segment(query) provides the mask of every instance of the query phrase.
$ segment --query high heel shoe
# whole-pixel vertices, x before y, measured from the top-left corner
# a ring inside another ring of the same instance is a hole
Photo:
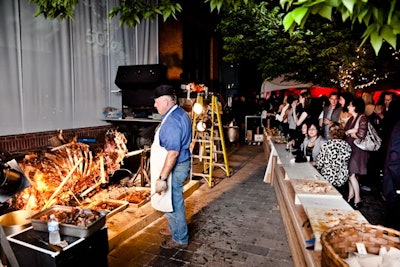
[[[359,210],[362,206],[362,202],[361,201],[357,203],[355,203],[352,205],[354,210]]]
[[[347,201],[352,207],[354,204],[354,197],[350,198],[348,198]]]

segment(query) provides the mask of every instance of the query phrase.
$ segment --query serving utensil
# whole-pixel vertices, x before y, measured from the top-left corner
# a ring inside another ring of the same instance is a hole
[[[46,240],[40,239],[42,238],[37,238],[37,240],[47,246],[52,250],[56,252],[61,252],[63,249],[62,248],[58,246],[45,241]]]

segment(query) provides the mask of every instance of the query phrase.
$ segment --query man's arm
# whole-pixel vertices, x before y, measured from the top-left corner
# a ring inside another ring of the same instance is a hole
[[[176,163],[176,161],[179,155],[179,151],[171,150],[167,152],[167,154],[163,167],[160,173],[160,178],[161,176],[163,180],[166,180],[171,172]]]

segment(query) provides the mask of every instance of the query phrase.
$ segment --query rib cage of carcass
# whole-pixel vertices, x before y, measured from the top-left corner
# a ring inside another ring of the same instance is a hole
[[[127,141],[124,135],[115,130],[108,130],[105,136],[105,144],[104,149],[96,149],[99,151],[91,151],[89,145],[73,141],[69,143],[56,147],[47,152],[37,153],[29,153],[19,164],[24,173],[31,182],[30,186],[16,195],[16,207],[19,209],[34,210],[40,210],[56,204],[61,205],[75,206],[79,205],[83,198],[91,196],[99,190],[101,183],[108,183],[108,176],[112,174],[115,170],[119,169],[127,152],[126,145]]]

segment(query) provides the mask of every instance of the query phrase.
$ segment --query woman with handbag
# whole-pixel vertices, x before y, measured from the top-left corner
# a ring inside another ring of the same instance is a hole
[[[358,179],[360,175],[367,175],[367,164],[369,155],[368,151],[365,151],[356,146],[354,143],[355,140],[359,139],[363,140],[366,136],[368,128],[368,118],[364,114],[365,109],[365,105],[364,101],[360,98],[356,98],[350,101],[348,108],[350,114],[352,115],[344,127],[346,135],[346,140],[350,145],[352,149],[352,152],[349,163],[349,185],[348,202],[351,203],[354,197],[353,209],[359,209],[361,205],[360,190]]]

